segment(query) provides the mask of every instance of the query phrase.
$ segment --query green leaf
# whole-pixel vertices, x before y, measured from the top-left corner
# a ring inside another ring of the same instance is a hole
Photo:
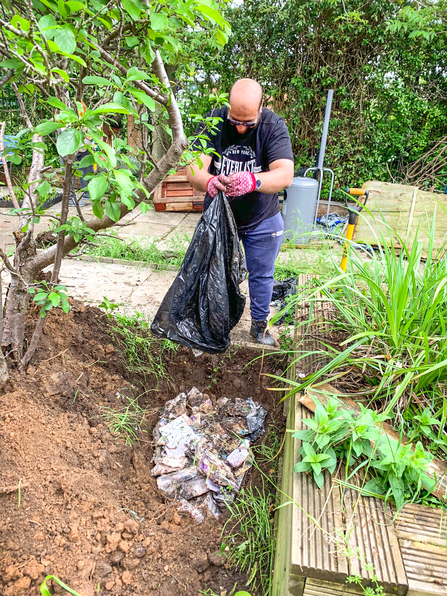
[[[112,220],[116,222],[118,222],[120,217],[120,210],[119,206],[116,202],[109,200],[107,200],[105,204],[105,208],[107,216]]]
[[[75,36],[73,32],[69,26],[64,26],[56,30],[54,37],[54,41],[62,52],[71,55],[73,54],[76,48],[76,40]]]
[[[68,6],[71,12],[71,13],[83,10],[84,7],[83,3],[80,2],[75,0],[68,0],[70,1],[66,2],[66,6]]]
[[[132,67],[127,71],[126,80],[130,81],[137,80],[147,80],[151,78],[148,74],[142,71],[135,67]]]
[[[156,111],[155,110],[155,102],[152,98],[142,91],[130,90],[132,94],[152,112]]]
[[[15,28],[23,31],[26,32],[28,31],[30,26],[30,22],[19,15],[15,14],[12,18],[11,21],[11,25]]]
[[[38,22],[40,29],[45,30],[57,26],[56,21],[53,15],[52,14],[48,14],[41,17]]]
[[[95,201],[93,201],[92,205],[92,209],[93,213],[98,219],[102,219],[102,218],[104,214],[104,209],[99,199]]]
[[[57,150],[60,156],[65,156],[70,154],[74,154],[80,147],[84,137],[83,133],[79,130],[72,128],[67,128],[58,136],[56,146],[57,146]]]
[[[100,76],[85,76],[82,81],[85,85],[111,86],[111,82],[110,80]]]
[[[67,10],[65,1],[63,0],[57,0],[57,2],[59,13],[63,18],[66,18],[69,14],[69,10]]]
[[[65,110],[67,106],[58,98],[56,97],[51,97],[45,102],[47,103],[51,106],[57,109],[61,110]]]
[[[107,103],[92,111],[94,112],[91,113],[95,114],[112,113],[116,113],[129,114],[129,111],[121,105],[119,104],[111,103]]]
[[[97,175],[89,181],[88,186],[88,191],[93,202],[98,199],[102,198],[106,192],[108,187],[108,183],[107,178],[101,175]]]
[[[64,312],[67,313],[70,311],[70,306],[69,301],[63,298],[62,300],[61,307]]]
[[[363,486],[362,493],[366,495],[367,496],[369,496],[369,494],[379,495],[383,495],[384,491],[382,487],[379,483],[377,479],[374,478],[370,480]]]
[[[88,154],[82,158],[80,162],[75,162],[74,166],[76,167],[74,168],[86,168],[94,164],[94,159],[92,154]]]
[[[144,9],[144,5],[138,0],[122,0],[122,4],[124,9],[134,21],[139,20],[140,12]]]
[[[124,40],[126,41],[126,45],[130,48],[132,48],[138,45],[139,43],[139,41],[137,37],[135,36],[130,36],[132,37],[128,37]]]
[[[48,181],[44,181],[36,187],[36,189],[40,197],[44,197],[48,195],[51,190],[51,186]]]
[[[54,307],[58,306],[61,300],[60,295],[55,292],[50,292],[50,295],[49,293],[48,298]]]
[[[324,476],[322,473],[316,474],[314,472],[314,480],[318,487],[319,488],[321,489],[323,487],[324,483]]]
[[[214,23],[218,24],[221,28],[225,28],[225,22],[221,14],[216,10],[204,4],[200,4],[196,6],[196,10],[204,15],[209,20]]]
[[[294,472],[308,472],[310,469],[310,463],[306,461],[298,461],[300,462],[296,463],[294,468],[293,469]]]
[[[35,128],[35,132],[40,135],[45,136],[61,128],[61,124],[53,121],[47,121],[40,124]]]
[[[40,587],[41,594],[44,596],[52,596],[47,586],[46,582],[52,580],[73,596],[81,596],[79,593],[72,589],[63,582],[53,575],[47,575],[44,580]]]
[[[148,204],[144,202],[140,202],[139,205],[140,211],[141,211],[143,215],[149,210],[149,206]]]
[[[168,24],[168,18],[166,14],[164,13],[151,13],[150,17],[151,25],[152,29],[156,31],[162,32],[167,28]]]
[[[118,184],[124,193],[127,195],[131,194],[134,189],[134,184],[132,180],[128,171],[123,169],[114,170],[113,174]]]
[[[114,168],[116,167],[117,163],[115,152],[113,148],[103,141],[99,139],[97,141],[98,144],[103,150],[106,154],[109,161],[109,167],[113,169]]]
[[[51,72],[54,72],[60,75],[61,78],[67,83],[69,83],[69,78],[68,74],[64,70],[57,68],[53,68],[52,67]]]
[[[24,65],[20,60],[15,58],[10,58],[12,59],[7,59],[0,62],[0,66],[1,68],[14,69],[22,68],[25,66]]]

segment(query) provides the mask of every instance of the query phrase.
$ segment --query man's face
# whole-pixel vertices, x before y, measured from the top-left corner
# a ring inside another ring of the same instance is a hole
[[[228,115],[228,120],[236,129],[239,134],[243,134],[248,130],[256,127],[259,121],[262,110],[262,103],[261,106],[254,104],[232,104],[230,99],[230,107]]]

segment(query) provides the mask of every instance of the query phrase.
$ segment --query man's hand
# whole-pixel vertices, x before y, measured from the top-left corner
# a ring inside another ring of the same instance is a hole
[[[256,188],[256,179],[253,173],[245,171],[246,172],[236,172],[227,177],[221,173],[218,178],[220,182],[224,185],[224,192],[229,197],[238,197],[253,192]]]
[[[222,191],[226,193],[226,188],[220,181],[218,176],[213,176],[208,180],[207,187],[207,191],[210,197],[213,198],[217,195],[219,191]]]

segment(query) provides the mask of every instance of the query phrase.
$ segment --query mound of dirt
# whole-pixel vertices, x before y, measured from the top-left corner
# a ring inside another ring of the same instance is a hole
[[[255,355],[242,349],[220,356],[203,355],[197,359],[185,347],[165,354],[166,376],[161,378],[129,372],[108,318],[98,309],[75,304],[68,316],[57,310],[49,314],[40,348],[26,374],[13,373],[9,385],[0,398],[0,593],[4,596],[37,595],[45,575],[55,575],[83,596],[103,595],[144,596],[197,596],[200,590],[212,589],[215,593],[230,592],[236,583],[241,590],[248,579],[229,568],[216,553],[220,550],[223,520],[206,519],[200,526],[187,514],[180,514],[157,488],[156,481],[151,475],[153,453],[150,433],[165,402],[193,386],[207,392],[214,401],[219,397],[253,397],[272,413],[276,396],[259,384],[260,360],[246,367]],[[147,412],[138,443],[132,446],[111,433],[102,414],[104,407],[120,409],[126,396],[135,398]],[[279,368],[273,359],[265,359],[264,372]],[[65,593],[57,586],[52,586],[53,593]],[[32,331],[34,322],[30,320],[28,332]]]

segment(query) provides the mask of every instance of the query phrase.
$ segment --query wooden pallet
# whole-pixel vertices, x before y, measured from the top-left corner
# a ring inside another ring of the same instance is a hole
[[[153,200],[156,211],[178,211],[183,212],[194,211],[199,212],[203,210],[203,204],[205,193],[195,190],[187,180],[186,169],[183,168],[177,171],[175,175],[168,176],[155,190]]]
[[[300,442],[288,431],[285,442],[281,484],[281,506],[278,510],[277,529],[277,546],[274,571],[272,596],[334,596],[365,593],[361,587],[347,583],[348,577],[355,575],[360,576],[364,587],[375,587],[374,575],[386,593],[412,596],[447,595],[447,539],[446,516],[442,511],[416,505],[406,506],[395,521],[395,512],[381,500],[361,496],[357,490],[344,488],[335,481],[337,473],[332,476],[326,471],[322,490],[318,489],[310,475],[293,473]],[[318,311],[313,313],[312,327],[302,336],[295,335],[295,347],[308,355],[297,366],[291,366],[289,373],[292,380],[298,379],[301,372],[306,374],[324,365],[312,352],[317,350],[327,328],[326,322],[331,313],[322,302]],[[306,430],[305,420],[314,415],[298,402],[299,394],[288,400],[287,430]],[[306,281],[304,275],[300,282]]]

